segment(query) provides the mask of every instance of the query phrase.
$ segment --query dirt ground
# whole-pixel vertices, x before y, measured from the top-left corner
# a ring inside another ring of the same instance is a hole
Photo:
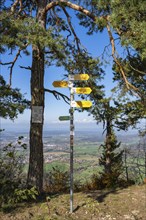
[[[146,220],[146,184],[139,186],[132,186],[125,189],[102,191],[101,190],[78,193],[74,193],[74,212],[71,214],[69,211],[70,207],[69,200],[69,194],[57,195],[53,197],[48,197],[47,201],[35,204],[23,204],[19,207],[16,208],[10,212],[6,213],[0,212],[0,219],[3,220],[73,220],[77,219],[82,220]]]

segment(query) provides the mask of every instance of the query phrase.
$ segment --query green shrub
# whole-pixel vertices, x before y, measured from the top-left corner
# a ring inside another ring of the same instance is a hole
[[[69,189],[69,172],[67,171],[63,171],[57,166],[55,167],[53,167],[51,171],[50,170],[49,174],[46,174],[45,183],[45,191],[50,193],[54,193],[67,192]]]
[[[100,179],[99,175],[95,174],[93,174],[90,178],[90,180],[87,180],[83,187],[83,190],[94,190],[101,189],[101,186],[100,188],[101,182],[100,185],[99,184],[99,179]]]
[[[24,201],[27,201],[33,199],[35,200],[38,194],[38,193],[35,187],[33,187],[29,189],[25,188],[21,189],[15,189],[14,194],[14,198],[12,202],[14,201],[16,203]]]
[[[31,199],[36,197],[37,193],[36,188],[26,189],[26,176],[25,178],[23,171],[24,163],[25,155],[24,157],[24,152],[26,149],[26,144],[22,142],[23,137],[22,136],[18,138],[17,143],[10,143],[6,146],[0,151],[0,207],[4,207],[7,203],[7,205],[12,204],[26,200]],[[21,149],[21,153],[20,155],[20,151]],[[17,148],[18,146],[19,150]]]
[[[83,185],[80,180],[74,180],[73,183],[73,188],[74,192],[81,192],[83,189]]]
[[[84,190],[96,190],[107,189],[111,188],[113,189],[119,187],[123,187],[123,188],[134,184],[136,183],[132,180],[127,181],[127,180],[120,178],[114,178],[113,173],[111,175],[107,174],[103,174],[103,173],[101,174],[93,174],[91,177],[90,181],[87,181],[85,185],[84,186]]]

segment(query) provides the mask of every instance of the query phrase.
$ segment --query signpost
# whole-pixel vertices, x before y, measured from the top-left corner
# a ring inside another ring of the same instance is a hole
[[[72,214],[73,210],[73,160],[74,136],[74,107],[79,108],[88,108],[92,106],[92,102],[90,101],[74,101],[74,94],[90,94],[92,90],[90,87],[83,87],[74,88],[73,85],[73,81],[76,80],[87,80],[89,79],[89,75],[87,74],[78,74],[74,75],[69,75],[69,80],[67,81],[54,81],[53,84],[54,87],[60,87],[64,88],[69,87],[70,91],[70,108],[69,113],[70,111],[70,116],[60,116],[59,119],[61,121],[70,120],[70,211]]]
[[[80,87],[76,87],[78,88],[72,88],[73,92],[77,94],[90,94],[92,90],[90,87],[82,87],[84,88]]]
[[[73,155],[74,151],[73,153],[74,141],[74,109],[71,105],[71,101],[72,103],[74,99],[74,94],[72,90],[73,86],[73,84],[70,84],[70,211],[72,214],[73,210]]]

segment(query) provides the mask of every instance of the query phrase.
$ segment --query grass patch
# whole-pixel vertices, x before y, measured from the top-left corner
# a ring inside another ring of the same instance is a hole
[[[53,167],[59,167],[61,171],[67,171],[69,168],[69,164],[68,163],[64,163],[59,161],[54,161],[50,163],[46,163],[44,166],[44,172],[46,173],[52,170]]]

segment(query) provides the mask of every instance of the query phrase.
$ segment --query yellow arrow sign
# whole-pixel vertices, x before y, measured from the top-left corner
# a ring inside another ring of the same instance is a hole
[[[52,85],[55,87],[60,87],[64,88],[68,87],[68,81],[54,81]]]
[[[84,108],[88,108],[92,106],[92,102],[90,101],[72,101],[71,103],[71,107]]]
[[[88,80],[89,79],[89,75],[87,74],[77,74],[75,75],[69,75],[69,80]]]
[[[78,94],[90,94],[92,90],[90,87],[85,87],[81,88],[83,87],[79,87],[77,88],[73,88],[74,92]]]

